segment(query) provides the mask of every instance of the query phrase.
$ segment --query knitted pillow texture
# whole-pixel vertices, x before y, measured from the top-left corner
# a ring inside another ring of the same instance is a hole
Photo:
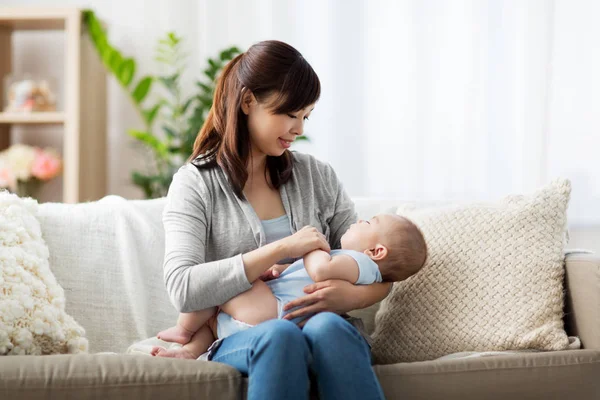
[[[395,283],[392,290],[376,314],[373,338],[373,356],[377,364],[431,360],[448,354],[465,351],[515,350],[519,349],[560,350],[567,349],[569,342],[563,324],[563,300],[564,253],[566,225],[566,212],[571,190],[570,180],[556,179],[528,196],[518,195],[508,196],[497,202],[468,204],[433,208],[419,208],[412,205],[399,206],[397,213],[407,217],[420,227],[428,245],[428,258],[422,270],[405,281]]]
[[[72,317],[65,313],[65,295],[51,271],[48,263],[49,251],[42,237],[40,225],[36,218],[38,205],[32,198],[22,199],[5,191],[0,191],[0,355],[33,355],[88,352],[88,340],[84,337],[85,331]]]

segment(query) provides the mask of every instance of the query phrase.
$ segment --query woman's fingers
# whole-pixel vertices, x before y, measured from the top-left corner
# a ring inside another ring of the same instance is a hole
[[[327,252],[331,251],[330,247],[325,237],[316,227],[310,226],[305,226],[290,237],[284,239],[288,245],[288,257],[301,257],[310,252],[317,249],[320,249]]]
[[[299,317],[305,316],[309,314],[312,314],[317,313],[324,310],[323,306],[319,303],[314,303],[314,304],[295,310],[289,313],[284,316],[284,319],[290,320]]]
[[[330,252],[330,247],[325,237],[322,233],[318,232],[317,231],[318,243],[318,248],[324,251],[329,252]]]
[[[316,283],[305,286],[303,290],[304,290],[305,293],[310,294],[315,292],[323,288],[330,286],[330,281],[328,280],[326,281],[316,282]]]
[[[321,300],[321,295],[317,293],[314,293],[307,295],[293,300],[284,305],[283,310],[287,311],[295,307],[305,307],[313,304]]]

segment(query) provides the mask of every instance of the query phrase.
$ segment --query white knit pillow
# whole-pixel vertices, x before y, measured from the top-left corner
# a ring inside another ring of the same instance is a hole
[[[572,186],[568,180],[558,179],[528,196],[509,196],[496,203],[481,203],[424,209],[413,206],[400,206],[397,212],[409,218],[420,227],[427,242],[429,253],[427,263],[419,273],[404,281],[396,283],[376,314],[373,353],[376,362],[382,364],[428,360],[456,352],[519,349],[558,350],[566,349],[569,342],[563,326],[563,300],[564,250],[566,226],[566,211]]]
[[[72,317],[65,313],[65,299],[64,292],[57,282],[49,267],[48,261],[49,255],[48,249],[41,235],[40,224],[36,218],[38,205],[34,199],[22,199],[5,191],[0,191],[0,355],[43,354],[74,353],[87,352],[88,342],[84,337],[84,330]]]

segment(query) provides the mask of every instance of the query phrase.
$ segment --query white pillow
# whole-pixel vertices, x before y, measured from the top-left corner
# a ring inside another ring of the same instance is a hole
[[[396,283],[376,315],[373,354],[376,362],[382,364],[436,359],[447,354],[468,351],[495,351],[521,349],[556,350],[567,349],[569,342],[563,324],[563,301],[564,251],[566,224],[566,211],[572,185],[568,180],[558,179],[528,196],[509,196],[498,202],[420,209],[413,206],[399,206],[397,213],[409,218],[421,228],[428,245],[428,260],[421,271],[405,281]]]
[[[87,352],[88,342],[84,336],[85,331],[72,317],[65,313],[65,298],[63,289],[59,286],[48,265],[49,252],[41,234],[40,224],[36,218],[38,203],[32,199],[22,199],[5,191],[0,191],[0,354],[4,355],[77,353]]]

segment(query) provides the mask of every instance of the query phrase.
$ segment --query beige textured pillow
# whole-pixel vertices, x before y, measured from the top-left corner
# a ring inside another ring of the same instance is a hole
[[[496,203],[481,203],[424,209],[408,206],[399,207],[398,214],[407,216],[421,228],[428,244],[429,256],[425,266],[419,273],[402,282],[395,283],[392,292],[382,303],[375,320],[373,354],[377,364],[431,360],[454,352],[519,349],[560,350],[568,348],[568,338],[563,326],[563,288],[566,212],[571,190],[570,181],[558,179],[528,196],[509,196]]]
[[[65,313],[65,299],[64,292],[53,275],[48,264],[49,252],[41,234],[40,224],[36,218],[38,203],[32,199],[21,199],[16,195],[0,190],[0,355],[78,353],[87,351],[88,341],[84,337],[84,330],[72,317]]]

